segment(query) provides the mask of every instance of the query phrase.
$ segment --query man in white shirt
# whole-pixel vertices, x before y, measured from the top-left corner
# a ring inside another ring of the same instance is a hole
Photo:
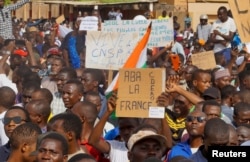
[[[212,26],[208,23],[208,16],[206,14],[202,14],[200,17],[200,24],[197,25],[196,33],[197,33],[198,38],[204,40],[206,43],[209,38],[211,29]]]
[[[8,108],[10,108],[13,104],[14,106],[16,94],[15,93],[10,87],[8,87],[4,86],[6,87],[1,87],[0,90],[0,146],[1,146],[7,143],[9,139],[8,138],[5,133],[4,128],[3,122],[2,121]]]
[[[233,38],[236,31],[236,26],[234,20],[227,15],[227,11],[226,7],[223,6],[219,8],[217,12],[218,20],[216,20],[213,24],[211,31],[211,40],[214,44],[214,52],[217,53],[223,53],[226,59],[227,63],[230,61],[231,57],[231,42]]]

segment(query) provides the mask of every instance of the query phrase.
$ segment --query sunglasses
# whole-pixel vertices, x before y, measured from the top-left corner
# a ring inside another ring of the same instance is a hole
[[[204,123],[202,122],[206,121],[206,117],[198,116],[199,117],[191,116],[187,116],[186,119],[187,122],[194,122],[192,121],[196,120],[200,123]]]
[[[3,124],[6,125],[10,124],[11,120],[12,121],[16,124],[19,124],[23,121],[27,122],[27,121],[18,116],[14,117],[11,117],[13,118],[7,117],[3,119]]]

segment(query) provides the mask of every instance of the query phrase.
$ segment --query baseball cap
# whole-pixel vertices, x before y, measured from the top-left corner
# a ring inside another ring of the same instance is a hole
[[[166,146],[166,137],[163,136],[158,134],[153,131],[149,130],[141,130],[136,133],[132,135],[131,136],[128,141],[127,145],[128,149],[129,150],[131,151],[135,144],[143,140],[148,139],[153,139],[159,142],[162,148]]]
[[[57,47],[53,47],[48,50],[48,55],[55,54],[53,55],[58,55],[59,53],[59,48]]]
[[[220,98],[220,92],[217,88],[213,87],[210,87],[204,91],[203,96],[204,97],[208,96],[209,97],[214,98],[212,99],[216,99]]]
[[[15,54],[25,57],[29,54],[28,53],[26,50],[22,49],[17,49],[15,50],[14,50],[13,54]]]

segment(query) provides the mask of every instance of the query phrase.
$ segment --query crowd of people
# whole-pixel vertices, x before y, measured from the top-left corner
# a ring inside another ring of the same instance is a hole
[[[86,53],[85,38],[86,31],[79,31],[79,20],[74,23],[73,30],[62,39],[58,34],[58,25],[54,19],[48,20],[42,28],[38,28],[40,21],[36,22],[12,19],[9,12],[30,1],[22,0],[12,5],[4,6],[4,1],[0,0],[0,100],[0,162],[40,162],[44,161],[63,162],[129,162],[179,162],[183,161],[198,162],[207,162],[208,146],[249,146],[250,140],[250,84],[249,53],[243,43],[238,41],[237,29],[233,18],[225,7],[220,7],[217,13],[218,19],[211,25],[206,14],[202,14],[196,30],[191,29],[192,20],[187,13],[184,30],[180,32],[180,25],[176,16],[173,17],[174,38],[173,42],[154,51],[151,49],[147,49],[147,68],[166,68],[166,84],[165,91],[157,97],[157,105],[165,108],[165,115],[164,119],[148,118],[120,118],[115,116],[117,96],[117,91],[113,92],[111,96],[107,97],[104,92],[108,86],[107,71],[100,69],[89,69],[84,66]],[[192,55],[213,49],[216,63],[216,68],[204,70],[192,64]],[[177,69],[173,68],[172,55],[178,56],[180,62]],[[173,16],[164,11],[159,19],[169,19]],[[100,18],[99,12],[95,9],[91,14]]]

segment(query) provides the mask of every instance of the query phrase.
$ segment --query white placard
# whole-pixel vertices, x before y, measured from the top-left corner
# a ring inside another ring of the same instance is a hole
[[[149,107],[149,118],[164,118],[165,116],[165,107]]]
[[[138,43],[139,37],[138,33],[124,33],[112,32],[92,31],[88,31],[86,37],[86,59],[85,66],[88,68],[102,69],[113,70],[118,70],[123,66],[127,59],[134,49],[136,44]]]
[[[149,40],[148,44],[148,47],[164,47],[174,39],[173,21],[170,17],[170,19],[156,20],[158,19],[150,20],[112,20],[104,21],[104,23],[102,26],[102,31],[113,32],[117,32],[128,33],[135,32],[139,33],[139,37],[142,38],[145,33],[150,22],[152,21],[152,29]]]
[[[98,18],[95,16],[85,16],[87,17],[80,18],[81,22],[79,29],[81,32],[82,30],[89,31],[97,31],[98,29]]]

